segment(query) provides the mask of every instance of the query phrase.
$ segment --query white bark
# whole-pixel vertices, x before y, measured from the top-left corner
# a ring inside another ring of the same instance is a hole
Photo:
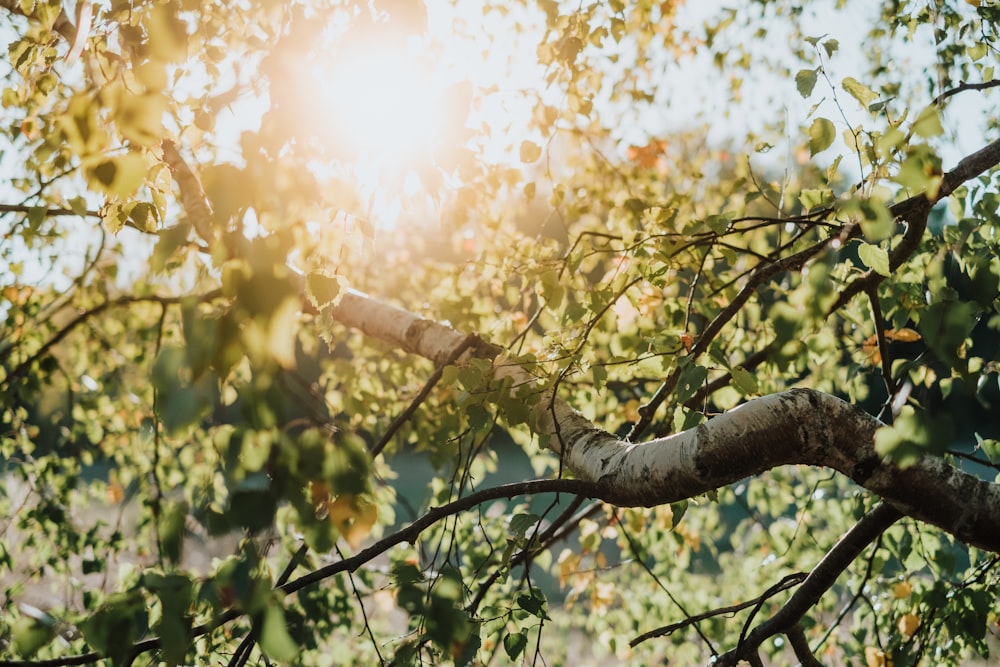
[[[836,397],[809,389],[795,389],[753,400],[688,431],[643,443],[628,443],[600,429],[560,400],[544,395],[535,410],[533,425],[537,433],[550,435],[550,444],[577,477],[600,483],[604,500],[623,506],[652,506],[689,498],[784,464],[803,464],[827,467],[841,472],[909,516],[935,525],[972,545],[1000,553],[1000,486],[964,473],[939,458],[926,457],[905,470],[878,457],[872,441],[881,421]],[[454,329],[355,292],[347,292],[331,310],[335,320],[408,351],[442,364],[467,337]],[[511,377],[518,384],[535,382],[533,378],[515,365],[495,362],[498,377]],[[499,349],[478,340],[463,354],[495,357]]]

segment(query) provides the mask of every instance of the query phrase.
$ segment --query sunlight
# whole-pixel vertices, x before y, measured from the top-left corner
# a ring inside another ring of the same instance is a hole
[[[313,72],[314,81],[322,81],[324,106],[331,110],[330,123],[333,131],[362,157],[383,159],[394,158],[404,163],[418,159],[429,149],[432,138],[441,132],[438,122],[442,82],[435,80],[429,68],[419,66],[413,49],[392,48],[384,44],[377,44],[351,58],[338,58],[328,65],[317,65]]]
[[[517,148],[527,131],[535,98],[524,92],[544,89],[544,73],[531,49],[505,49],[519,29],[523,40],[526,26],[542,29],[544,19],[507,13],[482,13],[481,7],[448,7],[432,2],[420,32],[401,30],[383,21],[372,24],[347,22],[328,26],[324,32],[322,56],[312,59],[287,119],[292,124],[304,108],[320,109],[319,113],[301,116],[321,125],[310,130],[320,140],[330,164],[309,163],[313,172],[325,178],[344,179],[353,184],[366,209],[363,213],[377,229],[393,229],[404,213],[425,209],[430,216],[445,191],[462,185],[457,166],[464,151],[472,150],[483,162],[519,164]]]

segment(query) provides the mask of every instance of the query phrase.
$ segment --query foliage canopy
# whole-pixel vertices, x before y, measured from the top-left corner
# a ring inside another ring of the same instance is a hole
[[[926,502],[972,505],[997,496],[1000,339],[1000,127],[993,107],[1000,7],[990,0],[867,3],[746,0],[729,9],[677,2],[260,2],[0,0],[0,27],[10,60],[3,64],[0,245],[0,536],[0,663],[239,664],[258,658],[302,664],[571,664],[595,653],[643,664],[797,660],[805,664],[952,664],[988,653],[1000,621],[997,537],[935,516],[890,488],[935,465]],[[697,471],[708,494],[616,505],[606,478],[582,473],[569,451],[603,437],[624,453],[643,450],[629,443],[687,432],[693,452],[732,453]],[[867,437],[834,468],[784,464],[757,475],[732,463],[756,456],[747,437],[712,442],[711,417],[750,401],[715,424],[755,424],[781,441],[840,432],[829,393],[882,420],[853,413]],[[983,495],[956,496],[956,468],[978,479]],[[794,403],[792,436],[769,425]]]

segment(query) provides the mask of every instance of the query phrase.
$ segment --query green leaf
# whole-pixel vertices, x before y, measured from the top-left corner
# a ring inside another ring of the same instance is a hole
[[[759,393],[759,387],[755,376],[743,367],[738,365],[731,369],[731,373],[734,383],[741,394],[745,396],[750,395],[755,395]]]
[[[927,138],[941,135],[944,131],[941,121],[940,112],[934,105],[927,107],[919,114],[912,127],[912,133],[923,138]]]
[[[159,597],[161,605],[161,617],[155,629],[162,640],[161,649],[163,659],[170,665],[180,665],[185,663],[185,657],[191,641],[191,630],[193,618],[189,612],[194,588],[192,582],[187,576],[178,573],[164,574],[154,571],[147,571],[142,578],[142,584],[151,592]]]
[[[859,102],[863,108],[867,108],[871,102],[877,98],[879,95],[870,88],[851,77],[846,77],[842,82],[842,88]]]
[[[87,169],[88,183],[94,189],[123,198],[127,198],[135,194],[138,189],[144,182],[147,174],[147,166],[144,158],[137,153],[131,152],[126,154],[112,158],[102,160]]]
[[[166,561],[175,565],[180,563],[182,554],[185,531],[185,522],[188,511],[187,502],[176,500],[165,501],[157,524],[157,534],[161,552]]]
[[[40,649],[49,643],[56,636],[54,619],[45,613],[39,617],[21,616],[15,621],[11,630],[15,650],[22,658],[30,658]]]
[[[817,82],[817,70],[813,69],[802,69],[795,76],[796,87],[800,95],[804,98],[808,98],[811,94]]]
[[[860,260],[868,267],[879,274],[888,277],[890,274],[889,258],[886,250],[877,246],[861,242],[858,252]]]
[[[708,371],[705,367],[697,365],[689,365],[682,373],[678,382],[676,393],[676,402],[683,403],[692,397],[701,387],[707,379]]]
[[[799,194],[799,200],[802,205],[804,210],[808,212],[825,204],[833,199],[833,191],[827,188],[822,189],[804,189]]]
[[[310,299],[316,307],[321,309],[334,303],[341,291],[341,282],[339,277],[325,272],[316,271],[308,274],[307,279],[307,288]]]
[[[126,664],[130,658],[134,642],[148,630],[148,619],[144,601],[140,591],[132,591],[112,595],[93,613],[78,625],[87,643],[100,654],[111,659],[114,666]]]
[[[810,156],[814,155],[826,149],[833,143],[835,136],[835,129],[834,125],[830,120],[823,118],[818,118],[813,121],[808,131],[809,137],[808,145],[810,152]]]
[[[528,643],[527,632],[522,630],[516,633],[507,635],[503,640],[504,648],[508,656],[511,661],[517,661],[519,657],[524,651]]]
[[[145,18],[144,23],[148,37],[148,45],[150,54],[153,58],[165,62],[177,62],[183,60],[187,54],[187,25],[176,15],[180,3],[168,2],[154,7]]]
[[[299,648],[288,632],[286,624],[284,611],[278,602],[272,601],[266,608],[261,625],[260,636],[260,647],[269,656],[277,660],[286,661],[292,661],[298,654]]]
[[[916,462],[924,455],[943,452],[949,447],[952,441],[954,429],[950,418],[946,415],[933,416],[923,412],[917,412],[910,404],[902,407],[892,426],[881,427],[875,434],[875,449],[880,456],[887,457],[902,467],[906,467]]]
[[[522,609],[526,611],[530,614],[544,620],[549,620],[546,608],[546,598],[539,588],[532,588],[526,593],[519,594],[516,598],[516,604]]]
[[[513,516],[509,521],[509,530],[511,535],[518,539],[524,540],[527,531],[538,523],[541,517],[535,514],[520,513]]]

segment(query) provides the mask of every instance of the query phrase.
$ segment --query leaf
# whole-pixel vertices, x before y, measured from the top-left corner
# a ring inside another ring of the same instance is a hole
[[[150,55],[155,59],[166,62],[179,62],[187,56],[187,26],[176,14],[179,3],[169,2],[154,7],[145,18],[144,23],[148,37],[148,44]]]
[[[886,339],[897,342],[915,342],[921,340],[921,335],[915,330],[908,328],[901,328],[903,329],[891,330],[887,330],[884,332]]]
[[[261,649],[269,656],[277,660],[291,661],[299,654],[299,647],[288,633],[284,611],[277,602],[273,601],[267,605],[261,625],[260,640]]]
[[[677,403],[683,403],[692,397],[704,383],[707,378],[708,372],[705,367],[696,365],[689,365],[682,373],[679,379],[676,392],[676,399]]]
[[[520,160],[524,163],[532,163],[536,161],[541,157],[542,151],[540,147],[533,142],[525,140],[520,144]]]
[[[886,250],[880,247],[865,243],[862,243],[858,250],[860,260],[868,267],[880,275],[888,277],[890,274],[889,258]]]
[[[516,602],[519,607],[532,615],[545,620],[549,619],[546,609],[546,598],[540,589],[533,588],[527,593],[523,593],[517,596]]]
[[[871,102],[877,98],[878,94],[871,89],[852,77],[846,77],[842,82],[842,88],[859,102],[863,108],[867,108]]]
[[[813,69],[802,69],[795,76],[796,87],[800,95],[804,98],[808,98],[811,94],[817,82],[817,70]]]
[[[131,152],[124,155],[102,160],[87,169],[88,183],[95,189],[123,198],[127,198],[133,195],[144,182],[147,174],[147,165],[145,160],[139,153]]]
[[[826,149],[833,143],[835,136],[835,129],[834,125],[830,120],[823,118],[816,118],[810,126],[808,133],[810,138],[808,144],[810,152],[810,157]]]
[[[527,635],[525,630],[513,634],[508,635],[503,639],[504,648],[508,656],[511,661],[516,661],[523,652],[527,645]]]
[[[115,119],[119,130],[124,138],[134,143],[144,146],[153,146],[159,142],[163,134],[162,118],[166,107],[166,101],[163,95],[156,93],[149,93],[141,95],[123,94],[116,109]]]
[[[317,271],[308,274],[307,279],[307,284],[308,294],[314,306],[321,309],[334,303],[341,291],[341,282],[339,277],[325,272]]]
[[[78,625],[87,643],[100,654],[110,658],[114,666],[125,665],[133,649],[133,643],[148,630],[148,619],[142,595],[137,591],[112,595],[92,614]]]
[[[731,373],[734,383],[742,395],[755,395],[759,393],[759,388],[756,378],[747,370],[742,366],[736,366],[731,369]]]
[[[802,205],[804,210],[808,212],[813,209],[821,206],[833,199],[833,193],[831,189],[804,189],[799,194],[799,200]]]
[[[28,616],[22,616],[15,621],[11,630],[15,650],[22,658],[30,658],[41,648],[50,642],[56,635],[54,621],[47,614],[40,618],[36,618]]]
[[[940,112],[934,105],[927,107],[919,114],[912,127],[912,132],[918,136],[923,138],[927,138],[941,135],[944,131],[941,121]]]
[[[185,520],[187,515],[188,507],[186,502],[177,500],[167,500],[164,505],[156,527],[158,540],[161,549],[161,553],[167,562],[175,565],[180,563],[183,549],[185,529]]]

